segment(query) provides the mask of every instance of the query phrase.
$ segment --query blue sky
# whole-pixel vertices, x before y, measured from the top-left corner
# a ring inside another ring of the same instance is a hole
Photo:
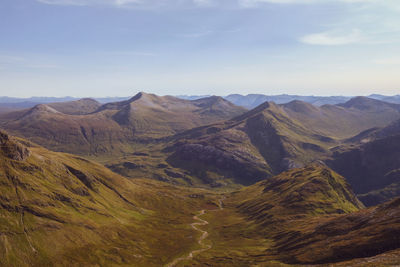
[[[395,0],[50,0],[0,0],[0,95],[24,97],[33,96],[74,96],[78,97],[129,96],[141,90],[158,94],[209,94],[224,95],[232,93],[296,94],[311,95],[366,95],[373,93],[391,95],[400,93],[400,1]]]

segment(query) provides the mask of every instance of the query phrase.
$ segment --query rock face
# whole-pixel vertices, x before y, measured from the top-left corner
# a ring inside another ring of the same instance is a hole
[[[30,150],[25,146],[14,139],[4,132],[0,131],[0,152],[5,156],[13,160],[22,161],[29,157],[30,153]]]

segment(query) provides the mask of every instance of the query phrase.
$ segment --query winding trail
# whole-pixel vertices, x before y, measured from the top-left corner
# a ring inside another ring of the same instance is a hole
[[[212,248],[212,245],[208,245],[203,243],[204,239],[208,237],[209,233],[206,231],[200,229],[196,226],[202,226],[207,225],[210,223],[207,221],[199,218],[198,216],[201,216],[205,214],[205,210],[201,210],[198,215],[193,216],[194,221],[195,220],[199,222],[197,222],[191,223],[190,226],[195,230],[201,233],[201,235],[199,239],[198,240],[198,244],[204,248],[193,250],[186,256],[181,257],[177,258],[170,263],[164,266],[167,267],[172,267],[176,266],[179,262],[192,259],[194,255],[199,254],[203,252]],[[223,210],[223,200],[226,198],[224,197],[218,200],[218,202],[219,210]]]

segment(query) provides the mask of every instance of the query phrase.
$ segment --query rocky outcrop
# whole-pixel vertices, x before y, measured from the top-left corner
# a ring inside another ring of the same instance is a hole
[[[24,145],[20,143],[16,140],[4,132],[0,131],[0,153],[1,153],[5,156],[13,160],[22,161],[29,157],[30,155],[30,150]]]

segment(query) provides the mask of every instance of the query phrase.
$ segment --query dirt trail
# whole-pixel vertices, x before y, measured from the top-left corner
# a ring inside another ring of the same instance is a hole
[[[166,267],[172,267],[176,266],[179,262],[192,259],[194,255],[201,253],[209,249],[211,249],[212,245],[207,245],[202,242],[208,237],[209,233],[206,231],[200,229],[196,226],[203,226],[209,224],[208,221],[199,218],[198,216],[201,216],[205,214],[205,210],[201,210],[198,215],[193,216],[194,221],[195,220],[199,222],[197,222],[191,223],[190,226],[195,230],[200,232],[201,234],[200,238],[198,240],[198,244],[202,246],[203,248],[191,251],[187,256],[185,256],[177,258],[173,261],[165,266]],[[218,200],[219,210],[223,210],[223,200],[226,198],[222,198]]]

